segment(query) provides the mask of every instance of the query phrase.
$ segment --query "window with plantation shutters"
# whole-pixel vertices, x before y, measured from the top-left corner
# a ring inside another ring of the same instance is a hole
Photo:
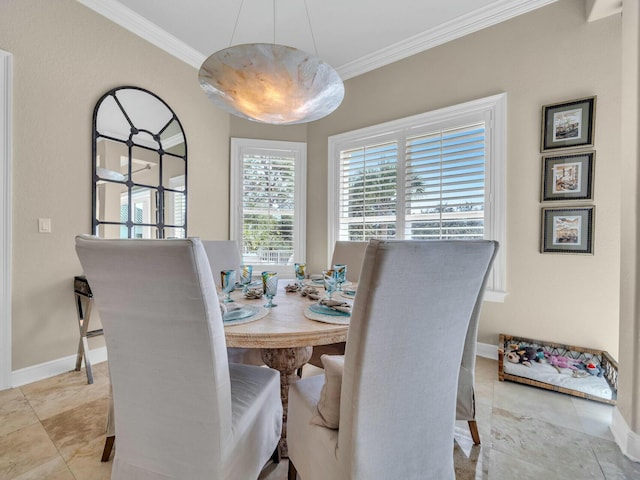
[[[506,95],[502,94],[330,137],[329,142],[329,245],[331,249],[336,241],[360,241],[374,239],[426,240],[449,239],[463,240],[492,239],[500,241],[500,247],[488,285],[487,299],[499,301],[503,300],[506,288],[505,268],[506,234],[505,216],[506,198],[505,176],[506,164]]]
[[[298,142],[281,142],[233,138],[232,142],[231,195],[231,237],[238,241],[245,262],[266,269],[285,272],[292,269],[293,262],[304,258],[304,214],[305,202],[302,186],[306,184],[306,145]]]

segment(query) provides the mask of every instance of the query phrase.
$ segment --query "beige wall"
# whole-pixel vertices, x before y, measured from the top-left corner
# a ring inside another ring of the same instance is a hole
[[[583,0],[565,0],[346,82],[346,100],[329,118],[304,126],[281,127],[265,126],[229,117],[209,104],[198,86],[197,71],[73,1],[4,0],[0,5],[0,48],[14,54],[13,370],[74,354],[77,338],[71,284],[80,267],[73,249],[73,236],[90,230],[90,198],[91,114],[101,94],[118,85],[135,85],[154,91],[174,109],[185,127],[189,158],[189,234],[212,239],[228,239],[228,164],[229,136],[308,141],[308,204],[315,214],[308,216],[308,260],[318,270],[327,258],[327,136],[501,92],[508,93],[508,296],[505,302],[485,304],[478,340],[495,344],[499,331],[606,349],[617,356],[620,229],[620,17],[585,23]],[[597,155],[595,181],[596,239],[595,256],[539,255],[540,113],[541,105],[597,94],[596,147]],[[53,234],[37,234],[38,217],[52,218]]]
[[[116,86],[131,85],[146,88],[163,98],[174,110],[183,124],[188,144],[189,234],[209,238],[228,238],[228,172],[229,116],[210,104],[199,87],[196,70],[72,0],[3,0],[0,4],[0,49],[14,54],[13,229],[13,325],[13,370],[75,354],[78,337],[72,291],[72,277],[82,272],[74,251],[74,235],[90,232],[91,186],[91,130],[93,107],[103,93]],[[37,233],[38,217],[52,218],[52,234]]]
[[[500,332],[610,350],[616,357],[618,352],[619,239],[620,231],[620,125],[621,19],[617,16],[586,24],[583,0],[564,0],[538,10],[347,81],[345,101],[333,115],[308,126],[308,203],[316,209],[308,221],[307,259],[327,258],[326,219],[327,136],[503,92],[508,94],[507,286],[509,294],[504,303],[485,303],[480,325],[479,341],[495,345]],[[541,155],[539,151],[541,105],[597,94],[595,197],[595,256],[539,254],[540,206],[539,202]],[[315,263],[310,267],[317,270],[322,265]]]

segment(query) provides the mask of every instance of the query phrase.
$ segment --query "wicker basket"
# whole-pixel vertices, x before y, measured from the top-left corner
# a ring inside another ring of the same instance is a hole
[[[613,405],[616,405],[618,367],[617,363],[609,353],[605,351],[593,349],[560,344],[504,334],[500,334],[498,349],[499,360],[498,365],[498,376],[500,381],[507,380],[571,395]],[[602,368],[604,377],[612,392],[612,399],[604,398],[579,391],[521,376],[510,374],[504,371],[505,354],[510,351],[510,345],[530,346],[536,349],[541,348],[550,354],[565,356],[579,361],[588,360],[596,361]]]

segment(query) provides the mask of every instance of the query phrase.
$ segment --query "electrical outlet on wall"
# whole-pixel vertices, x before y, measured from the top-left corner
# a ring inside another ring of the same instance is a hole
[[[38,221],[38,232],[41,233],[51,233],[51,219],[49,218],[39,218]]]

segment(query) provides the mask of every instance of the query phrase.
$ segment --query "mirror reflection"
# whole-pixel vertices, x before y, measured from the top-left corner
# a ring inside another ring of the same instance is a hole
[[[93,200],[92,217],[93,233],[103,238],[185,238],[187,229],[186,212],[187,200],[186,177],[187,147],[181,123],[169,106],[157,96],[143,89],[135,87],[120,87],[105,93],[95,106],[93,132]]]

